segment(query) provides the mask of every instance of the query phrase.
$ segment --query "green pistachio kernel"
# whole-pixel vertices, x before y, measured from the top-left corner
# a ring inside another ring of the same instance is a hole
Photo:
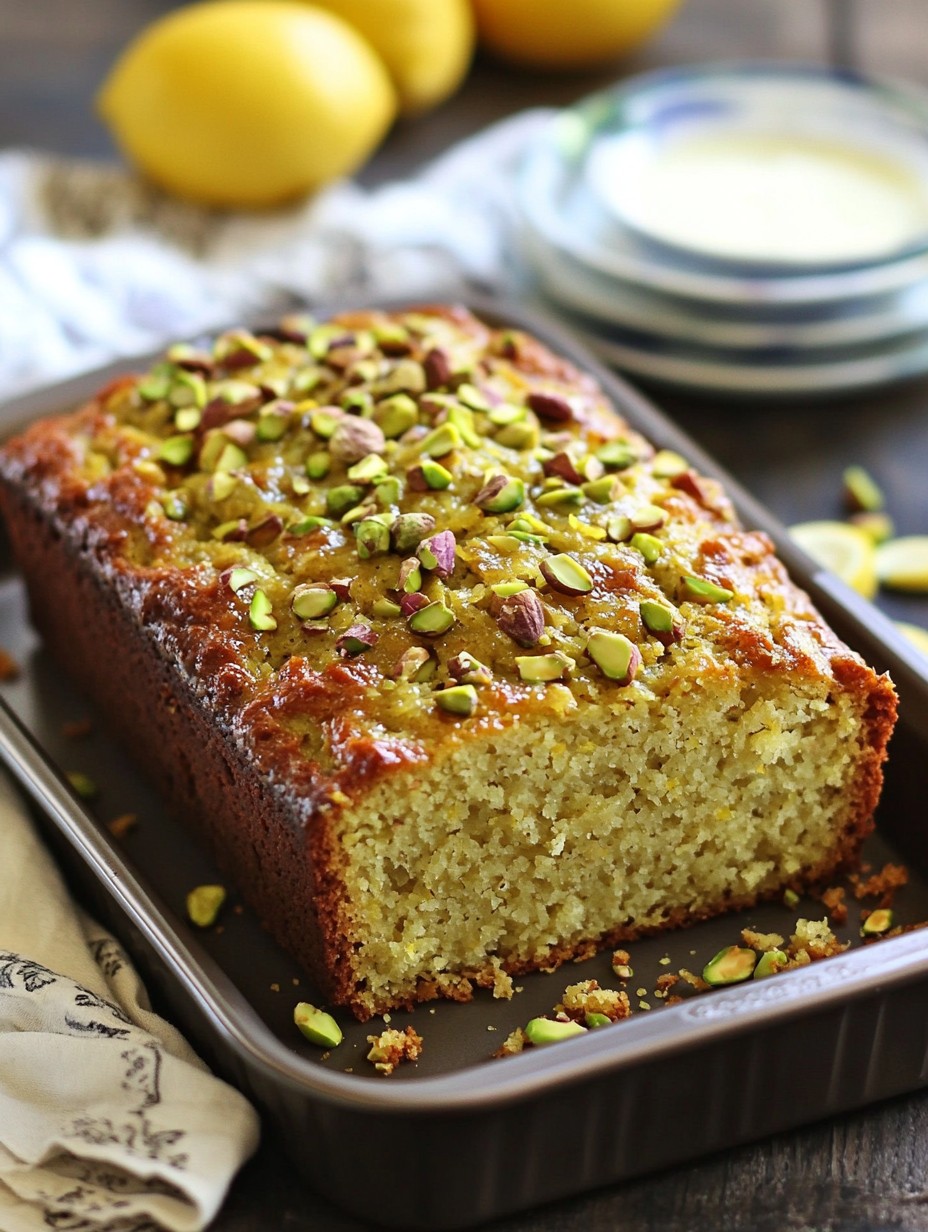
[[[878,908],[871,912],[863,922],[861,926],[861,935],[866,936],[876,936],[884,934],[892,928],[894,921],[893,912],[887,908]]]
[[[456,426],[447,421],[428,433],[419,444],[419,452],[430,457],[443,457],[460,447],[462,443],[462,437]]]
[[[788,961],[787,956],[782,950],[774,949],[762,953],[754,970],[753,979],[764,979],[776,974],[784,968]]]
[[[861,530],[877,545],[884,543],[896,535],[895,525],[891,516],[884,511],[861,511],[850,515],[849,522]]]
[[[524,531],[543,536],[554,534],[554,529],[545,522],[527,511],[523,510],[509,524],[509,531]]]
[[[661,541],[654,536],[643,532],[637,532],[631,537],[630,544],[633,548],[639,551],[648,565],[655,564],[662,554],[664,546]]]
[[[374,401],[372,394],[368,390],[354,389],[349,389],[342,394],[339,400],[339,405],[347,411],[365,416],[372,412]]]
[[[181,408],[175,413],[174,420],[174,424],[178,432],[185,433],[194,431],[200,424],[202,417],[202,412],[200,408],[192,406]]]
[[[883,492],[869,473],[861,465],[853,465],[846,468],[843,473],[844,494],[848,505],[852,511],[872,513],[882,511],[885,505],[885,498]]]
[[[367,455],[348,469],[347,474],[348,479],[355,483],[375,483],[385,476],[387,471],[387,465],[383,458],[375,453]]]
[[[587,1029],[580,1023],[572,1021],[563,1021],[545,1018],[534,1018],[525,1026],[525,1034],[530,1044],[537,1047],[553,1044],[574,1036],[585,1034]]]
[[[711,582],[691,575],[685,575],[682,580],[684,598],[700,603],[727,603],[733,598],[734,592]]]
[[[188,515],[188,508],[183,494],[178,491],[173,491],[164,494],[161,500],[162,507],[167,518],[173,521],[184,521]]]
[[[267,443],[281,440],[286,433],[290,424],[290,415],[289,411],[279,406],[271,405],[260,410],[256,426],[256,436],[259,441]]]
[[[631,682],[641,662],[641,655],[636,645],[620,633],[603,630],[596,630],[589,636],[585,652],[607,678],[624,684]]]
[[[800,900],[798,895],[794,890],[787,888],[783,894],[783,902],[786,907],[793,909],[798,906]]]
[[[584,495],[580,488],[572,487],[564,487],[550,490],[542,493],[535,498],[538,505],[546,508],[572,506],[576,507],[583,503]]]
[[[243,523],[241,519],[233,519],[218,524],[211,530],[211,536],[215,541],[223,542],[241,529]]]
[[[335,526],[335,522],[330,519],[316,515],[308,515],[294,523],[287,528],[287,533],[292,536],[299,537],[321,528],[327,528]]]
[[[207,386],[201,374],[180,369],[170,387],[167,397],[172,406],[179,408],[191,406],[202,408],[206,405],[207,397]]]
[[[454,476],[449,470],[433,459],[425,458],[420,467],[423,479],[429,488],[433,490],[446,490],[450,485]]]
[[[306,346],[313,358],[319,360],[324,358],[328,351],[331,344],[338,338],[344,336],[345,330],[339,326],[332,323],[327,323],[315,327],[307,339]]]
[[[228,498],[239,484],[236,476],[229,472],[215,472],[212,477],[209,486],[210,495],[214,501],[222,501]]]
[[[322,619],[329,615],[338,603],[338,598],[335,592],[327,586],[304,584],[296,587],[292,593],[290,605],[293,613],[299,620],[315,620]]]
[[[185,466],[191,459],[194,452],[194,440],[192,436],[186,434],[171,436],[162,442],[157,455],[158,460],[174,466]]]
[[[389,527],[375,518],[366,517],[354,524],[354,530],[358,555],[362,559],[368,559],[374,556],[389,553],[391,544]]]
[[[673,450],[665,449],[657,452],[652,459],[651,465],[654,476],[660,478],[673,478],[683,473],[689,469],[689,464],[680,454]]]
[[[470,383],[462,383],[457,390],[457,397],[467,407],[473,410],[487,412],[492,409],[490,403],[477,387]]]
[[[374,340],[379,347],[386,351],[398,348],[405,349],[409,343],[409,331],[399,323],[387,321],[373,325],[371,330]]]
[[[272,631],[277,628],[277,621],[273,614],[271,601],[263,590],[258,587],[253,595],[249,610],[249,617],[252,627],[257,631]]]
[[[519,542],[531,544],[537,546],[544,546],[547,542],[546,537],[531,533],[517,530],[509,531],[509,536]]]
[[[441,602],[437,601],[431,603],[412,614],[408,620],[408,626],[413,632],[428,636],[440,636],[449,630],[455,622],[454,613]]]
[[[335,1048],[342,1042],[343,1034],[336,1020],[328,1013],[306,1002],[300,1002],[295,1006],[293,1016],[294,1023],[304,1037],[310,1042],[325,1049]]]
[[[642,600],[639,606],[639,612],[643,623],[648,631],[659,636],[676,638],[682,631],[682,627],[678,613],[670,605],[653,600]]]
[[[573,661],[560,650],[549,654],[522,656],[516,656],[515,661],[521,680],[527,683],[546,683],[562,679],[573,665]]]
[[[520,508],[525,500],[525,484],[521,478],[511,478],[505,477],[505,483],[493,494],[478,502],[480,506],[487,514],[501,514]]]
[[[732,945],[721,950],[707,963],[702,972],[703,979],[712,986],[721,986],[739,983],[751,977],[754,971],[757,960],[756,952],[747,948]]]
[[[458,429],[464,444],[471,448],[479,448],[482,443],[482,438],[476,429],[473,411],[467,406],[453,404],[449,407],[447,422]]]
[[[473,714],[477,708],[478,700],[477,690],[470,683],[448,687],[439,691],[434,695],[437,706],[448,713],[463,717],[467,717]]]
[[[375,600],[372,606],[372,612],[374,616],[383,619],[391,619],[401,615],[402,611],[400,605],[389,599],[385,598],[380,598]]]
[[[403,484],[397,476],[386,476],[376,484],[374,491],[375,500],[383,508],[387,509],[398,504],[403,494]]]
[[[290,483],[292,491],[296,496],[306,496],[311,490],[311,485],[306,477],[299,475],[295,475],[291,477]]]
[[[241,448],[232,442],[227,442],[221,450],[213,468],[217,472],[228,472],[245,468],[248,462],[247,454]]]
[[[398,515],[391,527],[393,546],[399,552],[408,552],[415,549],[422,540],[432,533],[435,528],[435,518],[428,514],[409,513]]]
[[[326,451],[316,451],[307,458],[305,465],[306,474],[310,479],[317,480],[323,479],[329,472],[331,465],[331,459],[330,454]]]
[[[568,554],[563,553],[547,557],[541,561],[539,568],[545,580],[553,589],[568,595],[589,594],[593,589],[593,579],[587,571],[575,558]]]
[[[87,800],[95,798],[98,793],[98,787],[92,778],[84,772],[76,771],[69,771],[66,776],[73,791],[81,798]]]
[[[619,514],[609,518],[606,524],[607,535],[610,540],[617,543],[627,541],[631,536],[633,529],[631,518],[624,514]]]
[[[423,580],[421,565],[417,558],[410,557],[401,564],[399,579],[399,586],[405,593],[409,594],[417,592],[421,589]]]
[[[237,567],[232,569],[228,576],[227,583],[230,589],[236,594],[247,586],[258,580],[258,576],[252,569],[245,567]]]
[[[611,476],[607,475],[595,480],[584,483],[581,489],[584,494],[595,503],[604,505],[610,503],[615,497],[616,480]]]
[[[506,426],[496,434],[495,440],[499,445],[519,451],[537,449],[540,436],[539,428],[536,423],[525,421],[519,421]]]
[[[171,384],[175,369],[170,363],[162,363],[155,366],[136,386],[137,391],[141,397],[150,402],[166,399]]]
[[[525,420],[527,412],[526,407],[507,403],[503,403],[490,409],[488,415],[490,422],[499,427],[504,427]]]
[[[186,894],[186,907],[187,915],[192,923],[201,928],[208,928],[215,924],[226,899],[226,890],[222,885],[214,884],[203,884],[195,887]]]
[[[501,598],[507,598],[519,593],[530,588],[527,583],[520,581],[513,581],[509,582],[492,584],[490,588],[493,593]]]
[[[333,435],[343,416],[334,414],[331,409],[321,408],[313,412],[310,419],[310,425],[314,433],[323,439],[328,439]]]
[[[418,422],[418,408],[416,403],[407,393],[397,393],[379,403],[374,412],[374,419],[387,439],[395,439],[401,436]]]
[[[628,441],[614,440],[603,445],[596,450],[595,456],[607,469],[614,470],[626,469],[636,461],[636,454]]]
[[[359,503],[365,494],[362,487],[350,484],[344,484],[330,488],[326,493],[326,503],[327,511],[333,516],[338,517],[343,515]]]
[[[584,1016],[584,1023],[590,1029],[595,1029],[606,1026],[611,1025],[613,1021],[607,1015],[597,1012],[587,1012]]]

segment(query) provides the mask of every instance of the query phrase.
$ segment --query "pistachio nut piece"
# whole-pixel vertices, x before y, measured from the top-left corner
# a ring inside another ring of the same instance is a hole
[[[788,961],[787,956],[782,950],[773,949],[764,952],[760,957],[754,970],[753,979],[760,979],[767,978],[778,973],[786,967]]]
[[[309,1042],[326,1049],[337,1047],[342,1042],[343,1034],[335,1019],[328,1013],[306,1002],[300,1002],[294,1007],[293,1021],[302,1034]]]
[[[712,986],[723,986],[741,982],[751,977],[754,971],[757,960],[757,956],[754,950],[733,945],[725,948],[718,952],[705,966],[702,973],[703,979]]]
[[[294,615],[300,620],[315,620],[322,619],[329,615],[338,603],[338,597],[332,589],[323,585],[304,584],[296,587],[291,596],[291,609]]]
[[[691,601],[705,604],[714,603],[727,603],[735,596],[733,591],[707,580],[690,575],[685,575],[681,584],[683,597]]]
[[[861,925],[861,935],[866,936],[878,936],[884,934],[892,928],[894,921],[893,912],[887,908],[877,908],[868,915]]]
[[[540,562],[539,568],[546,582],[554,589],[564,594],[574,596],[590,593],[593,589],[593,580],[584,567],[572,556],[566,553],[548,556]]]
[[[540,1017],[531,1020],[525,1027],[525,1034],[529,1043],[536,1047],[544,1046],[586,1033],[587,1029],[581,1023]]]
[[[186,909],[188,917],[197,927],[207,928],[215,924],[226,898],[226,889],[220,884],[203,884],[195,887],[186,894]]]
[[[277,626],[277,621],[273,613],[271,602],[267,595],[262,589],[258,588],[254,591],[249,610],[249,617],[252,627],[259,632],[276,630]]]
[[[623,686],[631,683],[640,667],[642,660],[638,647],[626,637],[620,633],[604,630],[595,630],[589,637],[586,647],[586,653],[606,677]]]
[[[448,713],[461,717],[468,717],[475,712],[478,702],[477,692],[472,684],[459,684],[438,691],[434,696],[437,706]]]
[[[866,469],[859,465],[853,465],[846,468],[843,473],[843,484],[846,503],[852,512],[878,512],[884,510],[885,500],[883,492]]]

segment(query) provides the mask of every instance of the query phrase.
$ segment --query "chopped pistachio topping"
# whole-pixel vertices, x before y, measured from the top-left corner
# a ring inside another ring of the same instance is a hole
[[[400,437],[418,422],[418,409],[414,400],[407,393],[397,393],[378,404],[374,414],[374,419],[387,439],[394,439]]]
[[[247,586],[258,580],[258,576],[253,569],[243,567],[239,567],[231,570],[228,576],[227,583],[228,587],[236,594]]]
[[[540,1047],[559,1042],[568,1038],[586,1033],[586,1028],[581,1024],[571,1020],[563,1021],[545,1018],[534,1018],[525,1026],[525,1034],[529,1043],[536,1047]]]
[[[584,483],[581,490],[583,494],[596,503],[603,505],[609,504],[615,497],[615,488],[616,480],[610,476],[604,476],[598,479]]]
[[[639,551],[648,565],[656,563],[663,551],[663,545],[661,541],[652,535],[642,532],[637,532],[631,537],[630,544],[633,548]]]
[[[435,528],[435,519],[432,515],[425,513],[400,514],[391,524],[390,531],[393,549],[399,552],[406,552],[416,549],[421,541],[429,535]]]
[[[643,600],[638,608],[643,623],[648,631],[660,640],[663,644],[667,645],[682,638],[684,629],[682,619],[677,611],[668,604],[652,600]]]
[[[501,598],[508,598],[521,592],[528,589],[528,584],[521,581],[512,581],[510,582],[499,583],[493,584],[490,588],[494,594]]]
[[[194,440],[192,436],[186,434],[169,437],[163,442],[157,456],[158,460],[174,466],[184,466],[192,459],[194,451]]]
[[[331,527],[336,524],[330,519],[316,515],[307,515],[306,517],[288,527],[288,534],[299,537],[321,528]]]
[[[418,469],[427,488],[434,490],[443,490],[448,488],[452,482],[453,474],[438,462],[432,459],[425,459]]]
[[[641,655],[636,645],[620,633],[603,630],[595,630],[589,637],[586,647],[586,653],[608,679],[624,684],[630,683],[641,664]]]
[[[750,978],[753,974],[757,960],[756,952],[745,947],[729,946],[718,952],[704,967],[702,975],[705,982],[716,987],[738,983]]]
[[[364,489],[355,484],[341,484],[328,489],[326,496],[326,507],[329,514],[334,517],[340,517],[357,505],[364,495]]]
[[[546,508],[554,508],[570,506],[575,507],[583,503],[584,495],[580,489],[571,487],[565,487],[547,491],[536,497],[536,504]]]
[[[620,440],[615,440],[607,443],[596,450],[596,457],[608,470],[622,470],[632,466],[636,460],[636,454],[629,442]]]
[[[352,625],[336,639],[336,651],[343,657],[354,657],[364,652],[375,645],[378,639],[377,633],[369,626],[361,622]]]
[[[490,477],[474,498],[474,503],[488,514],[502,514],[520,508],[525,500],[525,484],[521,478],[512,478],[504,474],[498,474]]]
[[[377,482],[374,491],[374,497],[379,506],[385,509],[399,504],[403,494],[403,486],[401,480],[395,476],[386,476]]]
[[[584,1023],[588,1029],[596,1029],[602,1027],[612,1025],[612,1020],[607,1015],[599,1012],[591,1011],[584,1014]]]
[[[373,556],[389,553],[391,546],[391,534],[389,526],[373,517],[365,517],[354,524],[354,530],[358,554],[361,559],[368,559]]]
[[[460,684],[440,690],[434,695],[436,703],[440,708],[448,713],[460,716],[467,717],[473,714],[477,708],[478,700],[477,689],[471,684]]]
[[[377,454],[369,454],[347,469],[347,477],[354,483],[375,483],[385,477],[388,469],[384,459]]]
[[[231,495],[238,485],[238,478],[231,472],[222,471],[214,473],[210,481],[209,489],[212,499],[216,501],[223,501]]]
[[[293,1019],[294,1023],[301,1033],[309,1042],[326,1049],[335,1048],[342,1042],[343,1034],[340,1027],[332,1015],[306,1002],[300,1002],[294,1007]]]
[[[161,503],[166,517],[173,521],[185,521],[188,515],[188,507],[182,492],[172,491],[164,494]]]
[[[254,591],[249,610],[249,617],[252,627],[258,631],[272,631],[277,628],[277,621],[274,615],[271,602],[267,595],[262,589],[258,588]]]
[[[186,894],[186,909],[188,917],[192,923],[201,928],[208,928],[215,924],[226,899],[226,889],[220,884],[203,884],[195,887]]]
[[[180,433],[185,433],[194,431],[199,425],[202,419],[202,410],[197,407],[193,406],[179,409],[174,416],[174,425]]]
[[[84,772],[76,771],[69,771],[66,776],[73,791],[82,799],[90,800],[96,797],[98,793],[98,787],[92,778]]]
[[[374,601],[372,608],[373,615],[381,619],[389,619],[397,617],[402,614],[402,610],[401,605],[387,598],[382,597]]]
[[[704,579],[687,574],[682,580],[683,597],[697,603],[727,603],[735,596],[733,591]]]
[[[227,441],[221,450],[214,466],[215,472],[228,472],[242,469],[247,466],[248,458],[243,449],[231,441]]]
[[[572,595],[589,594],[593,589],[593,580],[585,568],[572,555],[561,553],[544,558],[540,564],[540,570],[544,578],[551,587],[563,594]]]
[[[419,452],[426,456],[436,458],[443,457],[462,446],[462,439],[457,427],[450,423],[444,423],[426,435],[419,444]]]
[[[520,677],[525,683],[546,683],[563,679],[573,666],[573,661],[560,650],[549,654],[526,656],[516,656],[515,660]]]
[[[652,459],[651,467],[654,475],[660,478],[672,478],[683,473],[689,469],[687,461],[676,451],[667,449],[658,451]]]
[[[319,480],[324,478],[328,475],[331,465],[331,455],[326,451],[315,451],[307,459],[305,465],[306,474],[312,479]]]
[[[334,609],[338,602],[338,598],[335,592],[328,587],[314,584],[304,584],[296,587],[291,596],[291,610],[299,620],[315,620],[325,618]]]
[[[408,620],[408,626],[413,632],[427,636],[440,636],[449,630],[455,622],[455,614],[440,601],[434,601],[412,613]]]

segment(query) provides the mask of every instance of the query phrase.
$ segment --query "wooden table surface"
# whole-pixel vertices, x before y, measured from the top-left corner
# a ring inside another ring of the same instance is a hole
[[[717,1232],[875,1232],[928,1229],[928,1098],[917,1094],[805,1128],[658,1175],[518,1215],[492,1225],[496,1232]],[[741,57],[828,59],[836,47],[868,72],[899,77],[928,87],[924,0],[831,0],[831,8],[855,16],[852,38],[829,29],[827,0],[688,0],[673,23],[637,56],[600,72],[559,77],[519,74],[482,60],[457,96],[428,117],[399,125],[360,177],[371,184],[405,174],[459,138],[525,106],[568,103],[608,81],[654,66]],[[657,398],[701,442],[785,521],[840,515],[840,475],[849,462],[863,462],[885,486],[900,533],[928,532],[928,378],[898,389],[816,405],[799,398],[782,407],[746,404],[739,408],[680,396]],[[114,157],[107,135],[91,112],[91,96],[117,51],[134,31],[173,5],[155,0],[0,0],[0,147],[28,146],[70,154]],[[215,1232],[358,1232],[362,1226],[313,1194],[288,1165],[269,1131],[256,1158],[243,1169],[216,1223]],[[880,599],[890,614],[928,625],[928,601]]]

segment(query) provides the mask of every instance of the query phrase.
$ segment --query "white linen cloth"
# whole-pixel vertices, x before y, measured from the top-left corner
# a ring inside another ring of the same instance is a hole
[[[263,215],[220,214],[173,201],[116,167],[19,152],[0,153],[0,400],[117,358],[156,349],[169,340],[306,303],[336,299],[361,305],[379,295],[409,297],[511,286],[508,226],[513,168],[531,134],[549,118],[541,111],[516,116],[451,150],[413,180],[368,191],[344,182],[295,207]],[[257,1145],[257,1117],[242,1096],[207,1073],[176,1031],[150,1011],[144,990],[120,946],[77,909],[12,790],[0,776],[0,847],[5,874],[0,880],[0,1231],[47,1232],[49,1227],[95,1232],[192,1232],[205,1226],[218,1209],[234,1173]]]
[[[113,359],[156,349],[161,343],[270,312],[336,298],[361,305],[379,295],[401,297],[513,287],[518,275],[510,258],[512,175],[527,142],[552,113],[539,109],[514,116],[449,150],[413,179],[368,190],[344,181],[299,205],[267,214],[218,213],[183,204],[145,186],[121,168],[15,152],[0,155],[0,399]]]

